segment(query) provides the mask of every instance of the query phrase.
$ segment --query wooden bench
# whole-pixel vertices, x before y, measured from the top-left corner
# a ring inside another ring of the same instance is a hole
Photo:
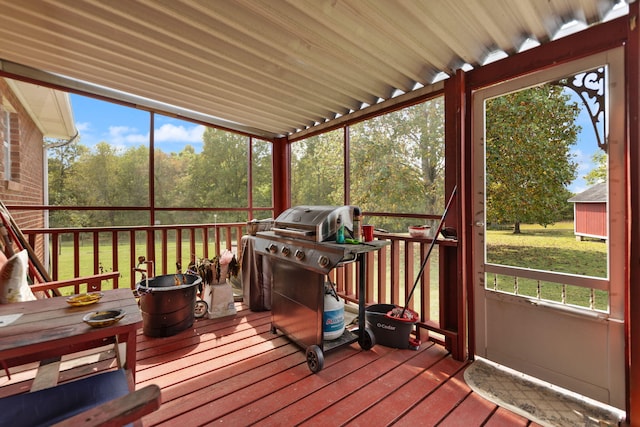
[[[150,385],[134,392],[133,378],[127,370],[117,369],[35,391],[11,396],[0,399],[0,412],[3,424],[15,427],[29,427],[42,425],[77,426],[121,426],[135,421],[160,407],[160,388],[156,385]]]

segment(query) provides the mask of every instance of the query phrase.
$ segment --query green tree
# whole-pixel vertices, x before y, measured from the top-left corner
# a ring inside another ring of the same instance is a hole
[[[253,152],[253,162],[252,166],[253,184],[253,206],[258,207],[270,207],[273,203],[272,179],[273,175],[272,166],[272,144],[266,141],[254,139],[252,144]],[[261,217],[272,216],[270,215],[261,215]]]
[[[70,189],[70,182],[76,174],[74,170],[77,166],[76,160],[83,155],[89,152],[88,148],[77,141],[73,143],[48,149],[48,176],[49,204],[53,206],[72,206],[78,204],[78,195]],[[76,224],[81,222],[81,218],[85,216],[84,212],[61,211],[50,211],[50,225],[53,227],[63,227]]]
[[[166,153],[158,149],[155,150],[154,167],[155,167],[154,176],[155,204],[159,207],[191,207],[190,194],[191,181],[189,171],[197,156],[192,145],[186,145],[180,153]],[[163,223],[173,223],[176,218],[175,214],[167,212],[162,212]]]
[[[192,196],[195,190],[193,181],[190,174],[194,163],[199,156],[192,145],[187,145],[178,153],[165,153],[160,150],[155,151],[155,202],[157,207],[193,207]],[[205,221],[205,216],[197,213],[178,211],[165,211],[156,213],[156,220],[164,224],[181,223],[196,223],[200,221]]]
[[[421,185],[421,197],[417,200],[423,200],[423,205],[417,207],[426,213],[438,213],[444,204],[444,100],[441,96],[420,105],[408,109],[408,119],[402,121],[405,125],[407,137],[412,141],[411,145],[416,147],[413,157],[419,159],[420,165],[419,173]]]
[[[431,214],[440,213],[443,207],[444,169],[444,102],[442,96],[389,114],[370,119],[349,127],[350,145],[349,157],[350,203],[359,206],[363,211]],[[292,204],[322,204],[341,205],[344,200],[343,178],[344,174],[344,129],[334,131],[295,142],[292,146]],[[399,218],[376,218],[376,225],[391,231],[406,231],[406,226],[416,221]]]
[[[593,154],[592,159],[596,166],[583,177],[588,185],[594,185],[598,183],[606,182],[608,174],[607,171],[608,166],[607,161],[607,152],[599,150]]]
[[[444,99],[439,97],[423,103],[372,119],[351,127],[351,192],[353,202],[366,211],[431,214],[440,213],[443,208],[444,170]],[[376,224],[391,231],[406,231],[406,226],[416,222],[389,218]]]
[[[117,150],[106,142],[100,142],[90,151],[79,157],[77,163],[73,169],[73,174],[67,189],[76,195],[80,206],[116,206],[120,204],[125,194],[126,188],[121,187],[120,170],[122,166],[119,160]],[[117,224],[118,216],[115,211],[88,211],[83,224],[74,224],[80,226],[112,225]]]
[[[558,85],[543,85],[501,96],[488,101],[486,107],[486,153],[487,221],[514,225],[514,233],[520,233],[520,223],[536,223],[545,226],[558,220],[567,199],[566,187],[576,178],[577,163],[572,160],[570,148],[576,141],[580,127],[574,123],[580,108]]]
[[[188,170],[190,181],[189,186],[185,191],[189,198],[190,205],[194,207],[208,207],[231,208],[247,207],[248,203],[248,156],[249,138],[245,136],[211,128],[207,128],[203,135],[203,149],[201,153],[193,158]],[[239,217],[238,213],[231,211],[218,213],[216,218],[218,222],[247,220]],[[211,222],[215,221],[210,214],[208,218],[200,219]]]
[[[148,179],[149,163],[149,151],[148,147],[142,145],[134,147],[131,147],[121,152],[116,151],[116,156],[112,159],[113,163],[113,175],[110,185],[116,186],[115,191],[110,193],[114,205],[125,206],[147,206],[150,204],[149,199],[149,183]],[[141,225],[148,224],[149,219],[147,214],[139,211],[128,211],[124,210],[113,213],[112,220],[114,225]]]
[[[343,131],[339,130],[326,133],[293,143],[292,148],[292,205],[312,204],[321,205],[342,205],[344,201],[343,181],[344,175]]]
[[[233,209],[246,207],[248,203],[248,137],[213,129],[207,129],[203,137],[204,147],[202,152],[197,154],[192,146],[188,145],[179,153],[165,153],[158,149],[154,153],[154,194],[156,207],[217,207],[231,209],[217,213],[179,212],[163,211],[157,213],[156,219],[164,223],[234,222],[247,219],[244,214],[240,215]],[[49,161],[52,204],[86,206],[149,206],[149,148],[143,145],[119,150],[103,140],[91,149],[78,144],[51,149]],[[123,209],[119,211],[92,211],[82,210],[57,216],[55,226],[135,225],[148,224],[150,219],[147,212]],[[258,184],[254,190],[254,201],[265,207],[271,206],[271,144],[265,141],[256,141],[253,147],[254,179]]]

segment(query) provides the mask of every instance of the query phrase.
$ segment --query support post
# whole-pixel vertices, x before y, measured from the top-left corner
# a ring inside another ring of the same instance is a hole
[[[625,343],[626,365],[626,407],[627,425],[634,425],[640,423],[640,275],[640,185],[640,122],[639,118],[640,110],[640,29],[638,28],[640,15],[640,2],[629,3],[629,28],[626,55],[627,70],[626,74],[628,115],[628,133],[627,137],[628,151],[628,161],[627,168],[630,197],[628,206],[630,229],[628,237],[629,241],[629,275],[627,279],[626,312],[625,327],[626,337]]]
[[[446,345],[455,360],[464,360],[467,356],[467,311],[472,304],[467,299],[466,285],[465,250],[467,243],[467,236],[464,227],[467,222],[464,218],[468,189],[465,172],[467,168],[470,153],[466,144],[466,96],[465,73],[459,69],[455,76],[445,81],[445,194],[450,194],[456,186],[458,195],[452,204],[445,225],[456,229],[458,234],[458,245],[454,247],[440,246],[440,326],[444,329],[457,333],[451,337],[446,337]]]
[[[273,197],[274,217],[276,217],[290,206],[291,201],[290,178],[290,146],[287,137],[276,139],[273,143]]]

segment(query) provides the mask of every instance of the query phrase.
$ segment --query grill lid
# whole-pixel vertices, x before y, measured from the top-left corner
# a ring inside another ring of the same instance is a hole
[[[304,205],[290,208],[281,213],[276,219],[272,230],[275,234],[320,242],[331,240],[335,239],[335,235],[337,230],[337,221],[339,217],[348,234],[352,234],[353,228],[352,216],[353,208],[350,206],[314,206]]]

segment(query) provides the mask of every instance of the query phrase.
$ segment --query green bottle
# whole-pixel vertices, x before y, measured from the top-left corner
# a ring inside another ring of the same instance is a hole
[[[344,244],[345,242],[344,230],[344,226],[342,223],[341,217],[339,214],[337,221],[336,242],[340,244]]]

